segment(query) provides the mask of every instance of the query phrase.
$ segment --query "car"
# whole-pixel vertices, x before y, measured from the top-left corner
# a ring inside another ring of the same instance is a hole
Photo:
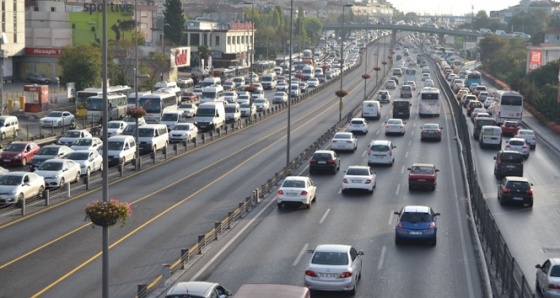
[[[169,133],[169,140],[171,143],[176,142],[193,141],[197,140],[198,130],[197,126],[192,123],[177,123],[174,127]]]
[[[9,144],[0,154],[0,163],[5,166],[18,164],[22,166],[26,166],[28,162],[35,156],[40,149],[39,145],[34,142],[28,141],[17,141]]]
[[[241,117],[250,117],[252,118],[255,114],[256,116],[257,110],[255,104],[245,103],[244,103],[240,105],[241,115]]]
[[[46,84],[48,85],[51,81],[50,79],[43,74],[39,73],[28,73],[27,76],[27,81],[37,84]]]
[[[368,132],[368,124],[365,118],[352,118],[350,121],[349,125],[347,130],[353,133],[358,133],[367,134]]]
[[[382,164],[392,166],[395,159],[394,150],[396,147],[391,141],[387,140],[372,140],[368,147],[368,165],[370,166],[378,164]]]
[[[406,81],[405,84],[411,86],[413,90],[416,90],[416,82],[414,81]]]
[[[483,103],[477,100],[470,100],[466,106],[466,113],[468,117],[472,117],[471,116],[473,112],[476,108],[483,108]]]
[[[280,104],[289,102],[288,101],[288,95],[286,92],[282,91],[278,91],[274,93],[273,101],[271,101],[275,104],[280,103]]]
[[[496,101],[494,97],[487,97],[483,104],[484,106],[489,112],[491,115],[492,110],[492,106]]]
[[[73,125],[75,121],[75,117],[70,112],[66,111],[51,111],[44,117],[40,119],[40,123],[42,127],[56,127],[71,126]]]
[[[96,151],[100,149],[101,149],[103,143],[101,139],[97,137],[84,137],[86,138],[81,138],[76,140],[71,146],[70,148],[75,151],[80,150],[92,150]]]
[[[232,80],[228,80],[222,83],[222,87],[223,87],[225,91],[230,91],[235,90],[236,85]]]
[[[183,103],[178,106],[177,110],[183,112],[183,117],[190,118],[194,117],[196,115],[197,111],[197,105],[193,103]]]
[[[181,95],[180,101],[183,102],[190,102],[194,103],[198,102],[199,98],[199,96],[193,92],[182,92]]]
[[[254,80],[252,84],[256,89],[256,91],[261,92],[261,91],[264,92],[264,89],[261,83],[258,82],[258,80]]]
[[[141,126],[146,124],[146,121],[144,117],[135,118],[135,117],[130,116],[126,116],[121,120],[127,123],[127,127],[131,125],[136,125],[136,121],[138,121],[138,125]]]
[[[224,92],[224,97],[226,101],[230,103],[237,102],[238,96],[236,91],[228,91]]]
[[[509,204],[513,204],[522,205],[531,208],[534,200],[533,195],[532,183],[529,182],[527,178],[515,176],[507,176],[503,178],[498,186],[497,198],[501,205]]]
[[[309,78],[306,82],[307,86],[311,88],[316,88],[320,86],[320,82],[318,78]]]
[[[316,197],[317,187],[311,178],[303,176],[288,176],[283,180],[282,184],[278,190],[276,199],[278,208],[282,208],[284,205],[293,204],[298,206],[302,205],[309,209],[312,203],[316,201]]]
[[[81,175],[86,176],[90,176],[91,172],[97,171],[101,171],[103,168],[103,157],[95,150],[80,150],[69,153],[66,158],[74,161],[80,165],[80,169]]]
[[[264,91],[257,91],[259,90],[252,92],[251,95],[250,95],[253,100],[256,99],[261,98],[265,98],[264,95]]]
[[[42,163],[35,172],[38,175],[44,177],[46,187],[49,188],[61,187],[66,183],[77,182],[80,180],[81,172],[81,166],[76,162],[72,160],[66,159],[49,159]]]
[[[395,83],[395,85],[399,85],[399,77],[397,76],[391,76],[390,75],[389,80],[393,80]]]
[[[510,139],[506,141],[506,144],[504,150],[509,150],[516,151],[524,155],[525,160],[529,157],[530,151],[530,145],[526,142],[524,138],[510,138]]]
[[[388,90],[380,90],[377,95],[377,99],[380,103],[381,102],[389,103],[391,98],[390,93]]]
[[[404,124],[407,124],[402,119],[392,118],[386,122],[384,127],[385,131],[385,135],[396,134],[404,135],[406,131]]]
[[[478,101],[476,95],[472,94],[465,94],[461,99],[461,104],[466,108],[470,102],[474,101]]]
[[[171,287],[166,294],[165,298],[186,298],[190,297],[197,298],[225,298],[229,297],[233,295],[233,293],[217,283],[208,282],[202,281],[189,281],[187,282],[179,282]]]
[[[337,151],[345,150],[354,151],[357,149],[357,145],[358,141],[354,134],[350,132],[337,132],[333,137],[333,138],[330,145],[330,150]]]
[[[404,207],[399,211],[393,213],[398,216],[395,228],[395,243],[398,245],[407,240],[414,241],[428,241],[432,246],[436,246],[437,242],[437,218],[440,214],[433,211],[432,207],[419,205],[409,205]]]
[[[514,136],[521,127],[519,122],[512,120],[506,120],[502,123],[501,127],[502,131],[502,135],[509,135]]]
[[[238,97],[237,102],[241,105],[245,103],[249,103],[251,99],[251,96],[249,92],[244,91],[242,92],[238,92]]]
[[[342,182],[342,193],[345,193],[352,189],[365,190],[370,193],[373,193],[373,191],[376,186],[376,173],[371,171],[370,166],[349,166],[344,175]]]
[[[300,89],[302,93],[306,92],[309,86],[306,82],[299,82],[299,84],[298,84]]]
[[[362,276],[362,261],[363,251],[359,251],[351,245],[337,244],[322,244],[317,246],[314,250],[308,250],[312,255],[311,259],[305,271],[304,281],[304,285],[311,290],[349,292],[353,295],[356,291],[357,285]]]
[[[486,109],[483,107],[479,108],[476,108],[472,111],[470,116],[471,120],[471,122],[474,122],[474,118],[478,116],[481,113],[485,113],[489,116]]]
[[[425,123],[424,125],[420,127],[421,131],[420,136],[420,141],[429,140],[441,141],[443,127],[436,123]]]
[[[412,86],[408,85],[404,84],[406,85],[402,85],[400,91],[400,97],[403,98],[412,98],[413,89]]]
[[[283,81],[285,82],[278,82],[276,87],[276,91],[284,91],[284,92],[288,90],[288,86],[287,82]]]
[[[517,131],[517,135],[516,133],[515,138],[523,138],[529,144],[531,149],[535,149],[536,147],[537,141],[537,137],[534,131],[530,129],[520,129]]]
[[[537,269],[536,274],[536,292],[541,294],[545,297],[560,297],[560,258],[548,258],[542,265],[538,264],[534,267]]]
[[[64,157],[74,150],[65,145],[47,145],[40,148],[36,155],[30,161],[31,165],[31,169],[35,169],[39,167],[44,161],[51,159],[59,159],[66,158]]]
[[[497,179],[500,179],[506,176],[523,176],[524,167],[523,163],[524,159],[524,155],[516,151],[500,150],[494,157],[495,162],[494,169],[494,174]]]
[[[117,135],[121,135],[128,125],[127,122],[120,120],[112,120],[114,121],[109,121],[107,124],[107,131],[108,137],[114,136]],[[103,128],[100,133],[101,136],[103,133]]]
[[[435,85],[434,81],[431,79],[425,79],[424,82],[424,87],[434,87]]]
[[[433,164],[423,163],[415,163],[408,169],[409,173],[408,178],[409,190],[421,188],[427,188],[433,191],[436,187],[437,183],[437,173],[440,171]]]
[[[30,198],[37,197],[41,198],[45,189],[45,181],[43,177],[39,176],[35,173],[20,171],[15,171],[4,174],[0,176],[0,205],[10,205],[15,204],[20,200],[26,200]]]
[[[427,81],[425,80],[431,79],[431,77],[429,73],[422,73],[421,78],[422,81]]]
[[[385,88],[388,89],[396,89],[397,85],[395,81],[393,80],[387,80],[385,84]]]
[[[314,152],[314,153],[309,162],[309,173],[312,174],[316,173],[319,171],[328,171],[335,175],[340,168],[340,159],[338,155],[335,151],[331,150],[318,150]]]
[[[57,144],[70,146],[71,145],[77,140],[81,138],[92,137],[92,135],[89,131],[85,130],[68,130],[64,135],[57,140]]]
[[[198,85],[194,87],[193,92],[198,98],[201,98],[203,93],[202,92],[202,87]]]
[[[254,105],[256,106],[257,112],[261,112],[266,111],[270,108],[270,104],[268,100],[265,98],[258,98],[254,100]]]

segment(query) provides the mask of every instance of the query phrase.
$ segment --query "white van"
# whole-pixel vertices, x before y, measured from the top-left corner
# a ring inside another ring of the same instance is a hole
[[[368,147],[368,165],[383,164],[392,166],[394,162],[395,158],[395,154],[394,150],[396,147],[391,141],[385,140],[373,140]]]
[[[291,84],[290,87],[290,96],[295,97],[300,96],[301,92],[299,85],[300,84]]]
[[[216,86],[202,87],[202,95],[199,100],[200,103],[209,102],[224,102],[226,101],[225,96],[225,92],[223,86],[220,85]]]
[[[190,78],[186,79],[181,79],[177,80],[177,86],[184,91],[187,89],[195,87],[194,86],[194,80]]]
[[[217,86],[221,85],[221,79],[218,77],[207,77],[200,83],[202,88],[207,87],[213,86]]]
[[[169,144],[169,136],[167,126],[164,124],[147,124],[142,126],[138,130],[138,145],[141,150],[147,152],[154,152],[165,147]]]
[[[119,135],[108,138],[107,144],[108,142],[108,161],[109,165],[125,164],[131,161],[135,160],[136,148],[135,138],[133,136],[125,135]],[[102,150],[100,150],[100,154],[102,154]]]
[[[240,105],[236,102],[234,103],[229,103],[225,105],[225,112],[226,122],[236,122],[241,119],[241,114]]]
[[[183,119],[184,111],[171,111],[167,112],[164,112],[159,122],[161,124],[167,125],[166,126],[168,130],[172,130],[178,122],[179,123]]]
[[[265,73],[261,78],[261,83],[263,87],[263,89],[276,89],[277,83],[277,77],[276,73]]]
[[[179,89],[179,88],[176,82],[159,81],[161,82],[157,82],[154,86],[153,91],[155,91],[166,88],[175,88]]]
[[[19,132],[19,125],[18,118],[15,116],[0,116],[0,139],[3,140],[7,138],[8,137],[17,137],[17,136]]]
[[[493,148],[501,149],[502,145],[502,129],[498,126],[482,126],[479,137],[479,144],[480,148],[495,147]]]
[[[363,101],[362,112],[362,118],[369,118],[380,119],[381,115],[380,114],[381,109],[381,105],[379,101],[367,100],[368,101]]]
[[[201,103],[198,107],[197,113],[194,120],[194,124],[198,127],[199,131],[204,132],[213,130],[217,132],[224,126],[226,120],[225,117],[225,107],[223,102],[208,102],[204,103]]]
[[[304,66],[302,70],[303,78],[305,81],[309,79],[314,77],[314,67],[310,65]]]

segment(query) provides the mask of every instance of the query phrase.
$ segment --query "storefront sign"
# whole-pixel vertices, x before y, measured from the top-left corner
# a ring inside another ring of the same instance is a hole
[[[39,48],[27,47],[26,49],[25,47],[25,52],[26,56],[44,56],[55,57],[59,57],[61,54],[62,49],[60,48]]]

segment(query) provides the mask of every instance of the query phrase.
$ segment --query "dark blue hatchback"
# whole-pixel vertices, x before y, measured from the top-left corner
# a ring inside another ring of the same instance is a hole
[[[428,242],[433,246],[435,246],[437,242],[437,226],[436,222],[437,218],[440,214],[433,211],[431,207],[425,206],[404,206],[401,211],[394,212],[394,214],[399,215],[395,229],[395,243],[398,245],[407,240],[416,241],[424,241]]]

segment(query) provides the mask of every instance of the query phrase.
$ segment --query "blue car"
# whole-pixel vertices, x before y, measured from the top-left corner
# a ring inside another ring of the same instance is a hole
[[[440,214],[433,211],[431,207],[425,206],[411,206],[404,206],[401,211],[394,212],[394,214],[398,215],[397,223],[395,229],[395,243],[398,245],[407,240],[414,241],[424,241],[428,242],[433,246],[435,246],[437,242],[437,218]]]

